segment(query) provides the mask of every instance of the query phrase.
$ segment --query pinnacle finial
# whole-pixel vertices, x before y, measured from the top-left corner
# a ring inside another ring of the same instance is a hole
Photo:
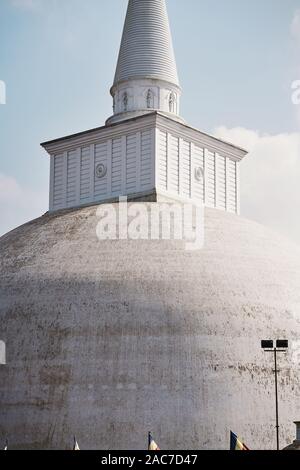
[[[114,122],[154,111],[160,111],[177,117],[179,113],[179,99],[181,94],[172,39],[165,0],[129,0],[120,49],[113,86],[111,92],[114,99],[114,116],[108,120],[108,123]]]
[[[149,77],[167,81],[178,86],[179,82],[173,46],[165,0],[129,0],[116,72],[114,82],[115,85],[121,81],[134,78]]]

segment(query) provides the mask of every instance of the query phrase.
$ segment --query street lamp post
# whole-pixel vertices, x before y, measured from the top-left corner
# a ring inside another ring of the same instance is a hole
[[[265,352],[272,352],[274,355],[274,359],[275,367],[274,371],[275,377],[275,389],[276,411],[276,431],[277,449],[278,452],[280,448],[279,443],[279,416],[278,393],[278,373],[279,371],[277,367],[277,353],[286,352],[288,348],[288,340],[276,340],[276,347],[274,347],[274,340],[262,340],[261,343],[262,350],[263,348]]]

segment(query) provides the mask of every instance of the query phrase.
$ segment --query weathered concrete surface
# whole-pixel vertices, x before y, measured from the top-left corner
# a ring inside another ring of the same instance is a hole
[[[260,350],[260,339],[287,337],[293,346],[287,356],[281,356],[279,385],[282,447],[292,442],[294,435],[293,421],[300,418],[299,358],[293,350],[300,338],[300,249],[260,225],[220,211],[206,210],[206,246],[199,252],[185,252],[183,242],[165,241],[98,241],[96,237],[96,208],[91,207],[59,215],[45,216],[13,231],[0,239],[1,282],[0,287],[0,339],[7,341],[7,366],[0,366],[0,442],[8,437],[12,448],[70,448],[75,433],[82,449],[127,449],[146,448],[148,430],[152,429],[162,449],[174,448],[227,449],[229,442],[229,429],[236,431],[251,448],[275,448],[272,357]]]

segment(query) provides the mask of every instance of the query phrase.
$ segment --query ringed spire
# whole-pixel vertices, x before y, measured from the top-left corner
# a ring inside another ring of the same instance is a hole
[[[113,85],[111,91],[114,101],[114,116],[108,120],[107,124],[154,111],[158,111],[169,114],[174,118],[179,115],[179,101],[181,92],[167,10],[165,0],[129,0],[117,64]]]

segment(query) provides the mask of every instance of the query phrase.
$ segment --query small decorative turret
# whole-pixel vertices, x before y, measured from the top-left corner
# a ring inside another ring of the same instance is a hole
[[[129,0],[129,1],[114,82],[111,92],[113,99],[114,115],[106,121],[109,124],[156,111],[160,111],[176,120],[182,121],[179,117],[179,104],[181,93],[167,11],[165,0]]]

